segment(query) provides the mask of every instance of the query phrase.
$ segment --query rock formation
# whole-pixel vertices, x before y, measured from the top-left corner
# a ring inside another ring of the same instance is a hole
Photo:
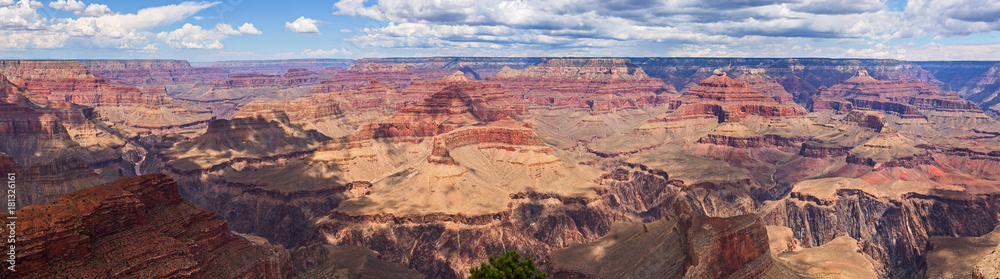
[[[181,60],[82,60],[78,61],[88,68],[93,75],[109,81],[117,82],[125,85],[140,88],[155,85],[163,85],[169,95],[190,91],[197,83],[218,79],[224,79],[229,77],[230,72],[219,68],[193,68],[187,61]]]
[[[256,73],[246,73],[234,74],[227,78],[214,80],[197,84],[191,90],[175,95],[176,98],[212,107],[215,114],[221,118],[232,118],[237,111],[233,108],[238,108],[254,100],[287,100],[294,99],[307,93],[322,80],[332,74],[325,72],[314,72],[304,69],[297,68],[289,70],[281,75],[271,75]]]
[[[206,111],[182,106],[169,97],[163,87],[149,86],[142,90],[132,87],[110,84],[104,80],[93,76],[85,66],[75,61],[0,61],[0,73],[8,78],[12,83],[37,95],[36,99],[44,99],[55,104],[74,104],[92,107],[96,118],[110,126],[124,126],[114,128],[130,137],[139,134],[180,129],[206,124],[211,117]]]
[[[674,203],[672,212],[661,220],[650,223],[617,223],[606,236],[590,243],[573,245],[550,254],[548,264],[549,274],[556,278],[788,278],[798,277],[797,273],[775,261],[770,254],[765,227],[758,216],[750,214],[727,218],[707,217],[691,209],[686,201]],[[685,195],[679,195],[677,199],[685,199]]]
[[[917,80],[936,85],[942,84],[933,75],[916,64],[905,61],[872,59],[868,60],[809,58],[645,58],[643,59],[634,59],[636,64],[642,67],[650,76],[663,79],[666,83],[678,88],[689,88],[710,75],[713,69],[721,69],[725,71],[736,71],[742,68],[758,69],[778,82],[786,91],[795,96],[795,100],[801,103],[808,102],[820,87],[830,87],[854,75],[858,70],[865,69],[872,73],[875,78],[886,80]]]
[[[178,194],[178,185],[165,175],[154,174],[122,179],[110,184],[83,189],[66,195],[51,203],[29,206],[15,212],[19,236],[17,240],[18,265],[16,273],[4,268],[0,274],[21,278],[88,277],[135,277],[158,278],[168,277],[281,278],[288,274],[288,253],[279,247],[255,245],[230,233],[225,222],[216,219],[214,214],[184,201]],[[8,213],[0,213],[0,217],[7,219]]]
[[[535,123],[542,135],[562,149],[572,147],[579,140],[589,141],[596,137],[605,137],[630,130],[647,118],[668,109],[668,101],[676,97],[675,90],[658,79],[651,78],[640,68],[626,59],[595,59],[550,59],[520,70],[506,68],[486,80],[499,83],[516,96],[527,101]]]
[[[404,104],[400,88],[394,84],[381,82],[374,80],[359,88],[332,92],[326,92],[317,89],[323,85],[316,86],[309,95],[290,100],[276,101],[253,101],[242,107],[235,117],[243,117],[262,116],[269,119],[276,118],[280,115],[286,115],[295,125],[307,129],[314,129],[330,137],[341,137],[351,133],[360,126],[391,116]]]
[[[996,249],[1000,243],[1000,227],[987,234],[976,237],[959,237],[935,236],[930,239],[930,250],[927,254],[927,270],[926,274],[928,278],[994,278],[998,276],[997,272]]]
[[[819,90],[812,102],[812,109],[816,115],[825,110],[833,110],[841,113],[854,109],[882,111],[886,113],[895,129],[915,134],[932,134],[943,131],[970,131],[974,129],[996,130],[996,122],[989,118],[972,102],[960,99],[955,92],[941,91],[935,86],[918,81],[884,81],[873,78],[865,70],[859,70],[856,75],[832,87]],[[817,122],[826,122],[826,114],[818,117]]]
[[[783,86],[771,77],[767,76],[764,69],[752,68],[745,68],[735,78],[735,79],[747,82],[750,88],[774,99],[778,102],[784,104],[789,104],[793,103],[794,96],[786,91]]]

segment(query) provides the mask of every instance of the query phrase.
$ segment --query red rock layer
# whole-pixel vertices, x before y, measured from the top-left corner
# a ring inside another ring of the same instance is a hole
[[[133,87],[110,84],[103,79],[95,77],[80,63],[73,61],[18,61],[0,61],[0,74],[7,76],[13,83],[24,88],[36,99],[51,102],[53,106],[68,106],[76,104],[92,107],[96,109],[97,116],[100,120],[122,125],[139,130],[126,132],[144,132],[150,130],[162,130],[192,126],[207,123],[210,117],[205,111],[191,110],[176,103],[166,93],[164,87],[148,86],[143,90]]]
[[[527,107],[513,99],[511,95],[497,84],[477,81],[467,81],[455,83],[435,93],[421,102],[406,107],[387,120],[362,127],[350,138],[357,139],[384,138],[425,137],[447,132],[462,126],[479,123],[492,122],[506,118],[521,119],[527,115]]]
[[[273,75],[257,73],[240,73],[231,75],[227,78],[212,80],[208,82],[199,83],[192,90],[176,95],[180,99],[199,101],[241,101],[247,99],[261,98],[280,99],[294,98],[308,91],[312,86],[319,84],[321,80],[330,76],[330,72],[314,72],[299,68],[293,68],[281,75]]]
[[[611,58],[607,59],[553,59],[519,70],[505,68],[495,75],[486,79],[502,84],[504,88],[528,101],[532,105],[542,107],[563,107],[582,108],[597,112],[646,105],[655,105],[662,104],[671,99],[675,90],[658,79],[651,78],[627,59]]]
[[[712,76],[701,81],[689,90],[682,94],[681,104],[679,108],[672,113],[674,117],[679,119],[703,116],[718,117],[720,123],[725,121],[729,118],[740,118],[753,115],[770,118],[799,117],[806,115],[804,109],[796,105],[784,105],[750,87],[747,82],[729,78],[724,72],[717,71]]]
[[[789,104],[793,103],[794,96],[786,91],[785,91],[784,87],[772,78],[766,75],[764,69],[752,68],[745,68],[735,79],[747,82],[749,87],[765,95],[774,99],[780,103],[785,104]]]
[[[96,76],[104,79],[139,88],[150,85],[163,84],[169,94],[176,94],[189,91],[197,83],[218,79],[223,79],[229,77],[229,71],[217,68],[193,68],[187,61],[181,60],[81,60],[80,63],[86,66]]]
[[[178,184],[162,173],[126,178],[109,184],[85,189],[68,194],[49,204],[30,206],[15,212],[18,234],[18,260],[17,271],[1,270],[3,277],[33,278],[81,277],[85,278],[118,277],[164,278],[171,277],[210,278],[281,278],[289,272],[287,253],[284,258],[275,255],[276,248],[257,246],[230,233],[224,221],[216,219],[214,214],[184,201],[178,193]],[[8,213],[0,213],[0,218],[7,220]]]
[[[812,99],[818,88],[832,86],[852,76],[860,69],[868,69],[876,78],[890,80],[917,80],[936,85],[942,84],[929,72],[914,63],[904,61],[867,59],[866,60],[850,59],[793,58],[658,58],[637,58],[632,61],[640,65],[649,75],[661,79],[677,88],[689,88],[710,75],[713,68],[729,71],[749,67],[761,70],[780,84],[801,103]]]
[[[866,70],[859,70],[856,75],[832,87],[820,89],[813,101],[813,110],[828,109],[842,110],[853,108],[882,111],[892,113],[904,118],[926,118],[919,110],[929,110],[947,112],[983,112],[972,102],[960,99],[956,92],[942,91],[935,86],[914,80],[904,81],[887,81],[877,80],[869,75]],[[845,101],[850,103],[850,107],[846,107]]]
[[[358,127],[387,117],[405,105],[405,98],[401,97],[400,89],[397,85],[374,80],[359,88],[326,93],[314,93],[291,100],[271,101],[252,101],[241,108],[235,116],[242,117],[263,116],[267,118],[287,117],[294,124],[307,129],[315,129],[331,137],[339,137],[354,131]]]
[[[409,83],[419,80],[429,80],[443,77],[453,73],[456,70],[439,68],[433,69],[418,69],[410,64],[387,64],[365,63],[359,60],[359,62],[354,64],[346,70],[336,72],[333,77],[323,80],[312,92],[320,93],[337,91],[357,88],[372,80],[377,80],[388,83],[394,83],[401,87],[406,87]]]
[[[433,57],[431,58],[365,58],[357,60],[354,64],[361,65],[371,64],[386,65],[396,65],[410,68],[416,70],[449,69],[447,70],[454,71],[458,70],[470,74],[470,78],[481,79],[491,76],[499,72],[502,68],[507,67],[515,69],[523,69],[544,59],[540,58],[489,57]]]

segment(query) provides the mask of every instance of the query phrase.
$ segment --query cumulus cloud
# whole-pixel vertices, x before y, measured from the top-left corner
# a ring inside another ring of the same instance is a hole
[[[80,11],[75,11],[74,14],[83,17],[98,17],[112,14],[112,12],[108,6],[103,4],[89,4],[84,10]]]
[[[86,8],[86,4],[81,1],[71,0],[60,0],[53,2],[51,2],[47,5],[51,8],[59,10],[76,12],[78,11],[82,11]]]
[[[146,8],[131,14],[113,13],[108,6],[101,4],[91,4],[86,6],[84,2],[73,0],[62,0],[48,3],[50,8],[74,12],[79,18],[46,18],[38,14],[38,9],[43,6],[39,1],[21,0],[15,4],[0,6],[0,48],[12,49],[35,48],[56,48],[65,46],[67,42],[73,42],[77,46],[92,47],[134,49],[140,49],[149,46],[148,42],[153,35],[149,30],[155,27],[170,24],[189,17],[200,11],[218,4],[206,2],[185,2],[178,4]]]
[[[243,25],[239,27],[239,31],[244,34],[259,35],[263,33],[257,29],[253,24],[249,23],[244,23]]]
[[[252,32],[242,32],[243,30],[248,31],[256,31],[256,34],[260,34],[260,31],[255,29],[252,24],[246,23],[238,30],[234,29],[231,25],[222,23],[217,24],[214,29],[204,29],[200,26],[193,25],[189,23],[178,29],[168,32],[157,33],[156,38],[163,41],[172,48],[179,49],[221,49],[225,46],[219,40],[231,36],[238,36],[245,33],[250,34],[255,34]]]
[[[46,20],[35,11],[42,5],[37,1],[21,0],[16,3],[9,3],[8,5],[0,7],[0,30],[33,30],[44,29],[46,25]]]
[[[313,35],[320,34],[318,27],[319,21],[302,16],[293,22],[285,22],[285,29],[293,32],[299,34],[306,34]]]
[[[347,39],[361,47],[433,49],[447,48],[447,52],[471,48],[486,50],[500,47],[508,49],[563,50],[570,48],[587,53],[594,49],[600,55],[608,55],[613,49],[635,50],[637,45],[660,50],[650,54],[719,55],[732,56],[769,51],[772,46],[785,51],[777,56],[814,54],[895,58],[908,55],[904,50],[841,47],[792,50],[775,42],[804,44],[805,41],[835,43],[886,43],[890,40],[926,36],[959,36],[977,33],[1000,31],[1000,2],[993,0],[967,0],[951,1],[909,0],[904,10],[889,9],[884,0],[625,0],[618,1],[584,0],[546,1],[540,0],[451,0],[429,1],[407,0],[340,0],[334,4],[335,14],[362,17],[383,22],[384,26],[359,29],[361,34]]]

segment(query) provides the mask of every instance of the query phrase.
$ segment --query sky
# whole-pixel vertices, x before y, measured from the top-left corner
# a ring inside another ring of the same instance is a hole
[[[216,2],[77,0],[38,1],[28,0],[0,0],[0,59],[180,59],[199,61],[275,59],[456,56],[703,57],[790,57],[879,58],[910,60],[1000,60],[1000,1],[992,0],[546,0],[383,0],[281,1],[225,0]]]

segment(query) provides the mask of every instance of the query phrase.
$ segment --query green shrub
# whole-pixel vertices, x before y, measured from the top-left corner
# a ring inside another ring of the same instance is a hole
[[[515,251],[511,250],[497,257],[490,256],[488,262],[482,263],[480,267],[474,267],[469,270],[471,274],[470,279],[498,279],[502,278],[521,279],[530,279],[528,278],[542,279],[546,278],[547,274],[543,272],[536,274],[536,268],[531,256],[526,256],[522,262],[520,255]]]

